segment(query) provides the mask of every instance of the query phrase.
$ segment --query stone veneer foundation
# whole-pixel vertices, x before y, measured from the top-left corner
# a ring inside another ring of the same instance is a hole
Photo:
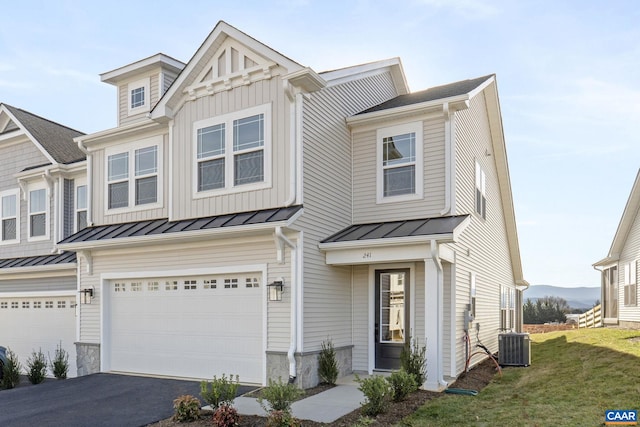
[[[76,350],[77,375],[82,376],[100,372],[100,344],[75,342]]]

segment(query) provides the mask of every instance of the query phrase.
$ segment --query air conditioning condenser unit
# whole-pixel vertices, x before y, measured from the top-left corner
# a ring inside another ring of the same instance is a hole
[[[500,366],[529,366],[531,363],[531,345],[530,338],[528,333],[504,333],[498,335],[499,343],[499,353],[498,359]]]

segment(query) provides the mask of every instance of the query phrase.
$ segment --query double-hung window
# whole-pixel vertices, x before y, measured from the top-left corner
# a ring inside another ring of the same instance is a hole
[[[475,166],[475,209],[476,213],[480,215],[484,219],[486,219],[486,176],[484,171],[477,160]]]
[[[46,238],[48,235],[47,201],[48,201],[46,188],[40,188],[40,189],[29,190],[29,238]]]
[[[624,264],[624,306],[637,306],[637,260],[632,261]]]
[[[270,105],[265,105],[236,113],[200,121],[194,124],[194,134],[196,155],[194,180],[196,193],[202,193],[214,190],[235,191],[258,188],[268,186],[270,178]]]
[[[107,203],[108,209],[115,209],[131,207],[148,207],[159,202],[159,172],[158,165],[161,163],[159,149],[157,145],[137,147],[126,151],[108,155],[107,160],[108,175],[107,180]]]
[[[81,185],[76,185],[75,210],[75,231],[81,230],[87,226],[87,184]]]
[[[7,243],[15,243],[19,241],[19,190],[16,190],[8,192],[0,193],[0,218],[1,222],[0,227],[0,244]]]
[[[381,203],[416,199],[422,198],[424,185],[423,180],[423,125],[421,121],[407,124],[380,129],[377,132],[377,202]]]

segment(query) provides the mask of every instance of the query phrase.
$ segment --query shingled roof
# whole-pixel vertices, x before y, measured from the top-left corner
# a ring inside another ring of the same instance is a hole
[[[382,110],[396,108],[408,105],[421,103],[463,95],[472,91],[493,76],[493,74],[485,76],[456,82],[440,86],[434,87],[421,91],[398,96],[378,105],[363,111],[357,114],[364,114]]]
[[[69,164],[84,160],[86,156],[77,146],[72,139],[85,134],[83,133],[41,117],[21,109],[6,104],[2,104],[15,118],[36,140],[49,154],[57,162],[63,164]]]

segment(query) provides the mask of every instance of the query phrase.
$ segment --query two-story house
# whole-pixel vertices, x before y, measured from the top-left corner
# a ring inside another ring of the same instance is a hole
[[[638,303],[638,262],[640,250],[640,219],[637,212],[640,207],[640,171],[637,175],[607,256],[592,265],[601,272],[601,297],[603,325],[619,325],[625,327],[638,328],[640,324],[640,307]]]
[[[69,376],[76,376],[75,359],[77,289],[76,256],[73,252],[58,252],[55,243],[86,226],[86,157],[73,140],[82,133],[6,104],[0,104],[0,326],[0,344],[14,351],[23,365],[34,351],[41,350],[44,354],[53,356],[57,347],[62,346],[69,354]]]
[[[220,21],[186,65],[161,53],[102,75],[102,80],[117,87],[119,120],[116,128],[75,138],[88,156],[89,227],[61,241],[58,248],[78,253],[80,293],[94,296],[88,303],[79,305],[78,372],[109,371],[194,378],[237,373],[243,382],[265,384],[268,378],[288,378],[305,388],[317,384],[317,356],[323,341],[331,339],[337,351],[342,373],[397,369],[401,347],[411,336],[427,346],[427,389],[439,389],[465,369],[465,310],[474,313],[480,339],[496,352],[498,329],[519,329],[523,280],[495,76],[488,76],[410,93],[399,58],[319,73],[303,66],[227,24]]]

